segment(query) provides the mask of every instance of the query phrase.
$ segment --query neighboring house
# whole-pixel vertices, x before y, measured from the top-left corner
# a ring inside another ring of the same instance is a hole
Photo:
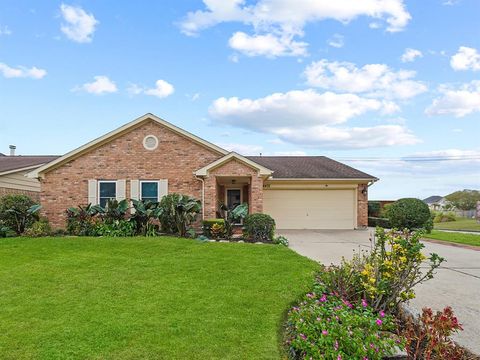
[[[26,174],[31,171],[59,157],[57,156],[20,156],[14,154],[15,147],[11,145],[11,155],[8,156],[0,153],[0,197],[9,194],[21,194],[28,195],[38,202],[40,195],[40,183],[37,179],[27,177]]]
[[[147,114],[28,173],[30,177],[39,179],[41,183],[41,200],[44,214],[55,227],[65,227],[65,208],[88,203],[104,205],[109,198],[124,199],[147,199],[160,200],[163,195],[174,192],[190,195],[202,200],[202,218],[217,218],[221,202],[231,207],[244,202],[248,203],[250,213],[263,212],[272,215],[280,229],[351,229],[367,226],[368,186],[379,179],[323,156],[282,157],[272,156],[244,156],[221,148],[167,122],[151,114]]]
[[[435,211],[442,211],[447,203],[446,199],[442,196],[431,196],[427,198],[422,201],[427,204],[430,210]]]

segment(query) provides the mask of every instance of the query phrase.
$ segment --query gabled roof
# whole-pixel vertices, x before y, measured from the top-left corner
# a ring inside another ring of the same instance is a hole
[[[22,155],[8,156],[2,155],[4,156],[0,156],[0,175],[13,172],[32,169],[40,167],[40,166],[58,158],[60,156],[48,155]]]
[[[143,123],[149,121],[153,121],[180,135],[190,139],[197,143],[222,155],[228,154],[228,151],[220,147],[186,131],[150,113],[144,115],[98,138],[48,163],[29,173],[28,174],[29,177],[37,178],[48,171],[58,167],[71,160],[84,154],[94,148],[102,145],[124,134],[134,128],[139,126]]]
[[[274,171],[272,179],[347,179],[372,180],[374,181],[379,180],[373,176],[336,161],[324,156],[248,156],[247,158]]]
[[[233,159],[237,160],[259,171],[259,175],[264,176],[268,176],[272,174],[272,170],[269,169],[256,162],[253,161],[248,158],[234,152],[230,152],[230,153],[219,159],[196,171],[195,174],[197,176],[206,176],[210,170],[214,169]]]
[[[426,204],[433,204],[438,202],[442,200],[443,198],[443,196],[430,196],[423,200]]]

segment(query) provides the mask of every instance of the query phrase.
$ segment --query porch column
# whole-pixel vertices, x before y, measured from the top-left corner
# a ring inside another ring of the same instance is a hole
[[[263,178],[257,175],[252,175],[251,179],[249,199],[250,199],[250,213],[263,213]]]
[[[204,184],[205,184],[204,213],[205,219],[216,218],[217,200],[217,187],[216,180],[215,176],[209,176],[205,177]]]

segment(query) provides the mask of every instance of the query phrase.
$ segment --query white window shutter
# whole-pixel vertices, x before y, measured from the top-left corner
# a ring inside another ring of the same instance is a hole
[[[168,194],[168,181],[167,179],[163,179],[159,181],[158,192],[158,201],[161,201],[162,197]]]
[[[117,180],[116,183],[116,200],[119,201],[124,200],[126,197],[126,180]]]
[[[130,198],[133,200],[139,200],[140,197],[139,192],[139,180],[130,180]]]
[[[97,180],[91,179],[93,180],[88,180],[88,203],[93,205],[97,205],[98,204],[97,191]]]

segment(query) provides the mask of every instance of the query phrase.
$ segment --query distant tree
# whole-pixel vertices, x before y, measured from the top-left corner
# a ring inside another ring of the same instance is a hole
[[[475,209],[477,201],[480,201],[480,191],[476,190],[470,190],[466,189],[464,190],[455,192],[446,196],[446,200],[452,204],[455,207],[460,210],[468,210]]]

